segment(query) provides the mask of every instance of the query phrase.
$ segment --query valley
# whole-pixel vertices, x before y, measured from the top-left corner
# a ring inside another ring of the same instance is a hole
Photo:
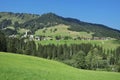
[[[80,80],[78,79],[87,80],[107,80],[105,79],[112,80],[119,80],[120,73],[120,30],[114,29],[111,28],[102,24],[98,24],[85,22],[77,19],[71,18],[67,18],[60,16],[57,15],[53,13],[45,13],[41,15],[36,14],[20,13],[4,12],[0,12],[0,79],[3,80],[24,80],[22,79],[29,80],[39,80],[37,79],[46,80]]]

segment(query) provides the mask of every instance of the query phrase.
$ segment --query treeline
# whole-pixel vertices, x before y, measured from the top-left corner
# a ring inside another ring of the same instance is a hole
[[[61,45],[53,45],[55,44],[43,45],[39,44],[38,47],[38,49],[36,55],[37,53],[36,57],[37,56],[49,59],[53,59],[58,60],[74,67],[81,68],[81,69],[98,70],[116,71],[120,72],[120,47],[116,48],[118,49],[112,50],[103,50],[102,47],[95,45],[90,44],[86,44],[82,43],[83,44],[77,44],[65,45],[67,44]]]
[[[72,66],[75,67],[83,69],[96,70],[100,70],[115,71],[120,72],[120,47],[114,50],[104,50],[101,46],[89,44],[83,44],[85,43],[80,44],[76,44],[66,45],[67,44],[59,45],[52,44],[46,45],[37,44],[33,41],[31,41],[24,39],[10,38],[6,38],[5,35],[0,32],[0,51],[16,53],[17,54],[22,54],[29,55],[51,59],[60,61]]]

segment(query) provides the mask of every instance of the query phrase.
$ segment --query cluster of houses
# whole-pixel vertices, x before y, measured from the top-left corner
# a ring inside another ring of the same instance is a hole
[[[26,31],[25,34],[21,36],[21,38],[29,39],[29,40],[41,41],[41,40],[53,40],[53,37],[52,36],[36,36],[31,34],[28,34],[28,32]],[[93,38],[79,37],[78,39],[77,37],[73,38],[73,40],[112,40],[112,38],[109,37],[92,37]],[[17,36],[16,35],[10,35],[9,37],[16,38]],[[61,38],[56,38],[56,40],[64,40],[64,38],[61,37]],[[72,38],[71,39],[72,39]]]
[[[23,38],[31,40],[38,40],[39,42],[40,38],[40,37],[28,34],[27,30],[24,35],[20,36],[20,38]],[[9,38],[17,38],[17,35],[13,35],[15,34],[11,35],[10,34]]]
[[[23,38],[29,38],[29,40],[40,40],[40,37],[32,35],[29,35],[27,31],[26,32],[23,36],[20,37]]]

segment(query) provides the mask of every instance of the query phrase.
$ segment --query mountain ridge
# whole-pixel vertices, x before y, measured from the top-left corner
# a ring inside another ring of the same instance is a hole
[[[10,26],[14,27],[14,30],[6,30],[6,28],[4,32],[9,32],[6,34],[10,35],[8,34],[18,34],[19,29],[21,28],[28,29],[34,34],[38,29],[43,29],[41,28],[47,27],[45,28],[57,25],[62,24],[70,26],[69,30],[79,32],[83,31],[89,33],[93,32],[94,33],[93,36],[98,37],[109,37],[113,38],[120,39],[120,30],[114,29],[102,24],[91,23],[82,21],[74,18],[66,18],[61,16],[55,15],[57,14],[50,12],[51,13],[47,13],[40,15],[35,14],[21,13],[4,12],[0,12],[0,29],[1,27],[5,28]],[[6,16],[3,16],[4,15]]]

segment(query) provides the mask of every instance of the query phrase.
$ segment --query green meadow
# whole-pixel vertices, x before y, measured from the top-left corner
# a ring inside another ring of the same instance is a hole
[[[74,68],[59,62],[51,60],[49,60],[41,58],[29,56],[24,55],[14,54],[2,52],[0,52],[0,80],[120,80],[120,73],[112,72],[96,71],[85,70]]]
[[[48,28],[38,29],[35,33],[35,35],[50,36],[55,37],[55,36],[59,36],[66,37],[64,36],[74,37],[78,37],[79,36],[80,37],[91,38],[93,33],[89,33],[89,34],[86,32],[80,32],[72,31],[68,30],[70,27],[66,25],[60,24],[61,25],[52,26]]]

